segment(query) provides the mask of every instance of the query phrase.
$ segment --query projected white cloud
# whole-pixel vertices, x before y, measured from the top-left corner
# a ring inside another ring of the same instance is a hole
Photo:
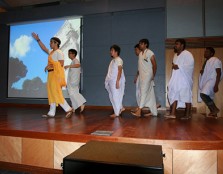
[[[23,35],[21,35],[18,39],[17,38],[13,44],[10,44],[10,57],[14,57],[21,58],[25,56],[26,56],[27,53],[30,49],[30,45],[32,41],[33,40],[31,36]]]

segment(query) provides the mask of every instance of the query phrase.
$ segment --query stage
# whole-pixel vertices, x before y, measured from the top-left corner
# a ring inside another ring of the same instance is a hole
[[[77,111],[73,114],[71,118],[66,119],[64,111],[59,107],[55,118],[42,118],[41,115],[46,114],[48,110],[48,106],[44,105],[15,105],[3,104],[0,108],[0,161],[4,162],[48,168],[61,170],[61,163],[63,158],[90,140],[118,142],[145,144],[162,145],[165,156],[164,161],[164,167],[165,173],[186,173],[182,171],[201,173],[223,173],[223,169],[219,162],[223,159],[223,117],[219,117],[218,119],[206,118],[203,114],[193,113],[192,118],[188,120],[174,119],[164,119],[165,110],[160,109],[158,117],[147,117],[137,118],[131,115],[130,108],[126,109],[119,118],[112,119],[108,116],[112,113],[111,107],[104,107],[86,106],[85,111],[81,114]],[[112,133],[110,136],[92,135],[96,131],[108,131]],[[183,114],[179,112],[179,115]]]

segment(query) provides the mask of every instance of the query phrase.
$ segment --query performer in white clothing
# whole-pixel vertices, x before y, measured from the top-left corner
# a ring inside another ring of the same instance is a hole
[[[168,98],[170,105],[170,113],[169,115],[165,115],[166,118],[176,118],[176,109],[179,108],[184,108],[186,107],[184,116],[180,118],[183,119],[188,119],[192,116],[191,115],[192,93],[193,81],[194,59],[192,54],[189,51],[185,50],[186,44],[185,40],[183,39],[177,39],[175,42],[174,51],[175,53],[172,64],[172,73],[171,78],[168,85]]]
[[[139,89],[138,106],[139,106],[136,112],[131,112],[134,116],[139,117],[141,116],[141,111],[143,107],[149,107],[151,112],[151,113],[143,115],[145,116],[149,116],[154,115],[152,116],[157,116],[157,111],[156,100],[154,90],[154,79],[156,72],[157,66],[154,53],[149,49],[149,43],[148,39],[141,39],[139,42],[140,49],[141,51],[139,55],[138,62],[138,89]]]
[[[67,87],[71,102],[72,102],[72,107],[74,112],[77,108],[81,107],[80,108],[80,112],[83,112],[85,106],[84,104],[86,101],[84,97],[80,94],[79,90],[80,80],[81,66],[79,60],[76,58],[77,52],[75,49],[70,49],[68,52],[68,56],[72,61],[70,65],[67,65],[63,68],[68,69],[69,69],[68,73],[67,82]]]
[[[139,82],[139,78],[138,77],[139,73],[137,70],[137,73],[135,77],[134,82],[136,85],[136,96],[137,106],[139,106],[140,97]],[[134,46],[136,56],[138,57],[141,51],[140,48],[139,44],[136,44],[135,47]]]
[[[219,91],[218,86],[221,79],[222,71],[222,63],[217,57],[213,57],[215,53],[215,52],[214,48],[210,47],[208,47],[205,49],[204,58],[206,59],[204,63],[200,72],[199,83],[199,91],[198,100],[200,103],[203,99],[203,101],[207,106],[209,108],[210,112],[208,116],[211,117],[217,118],[217,114],[219,111],[219,110],[216,106],[213,100],[214,98],[214,94]]]
[[[121,113],[121,112],[125,110],[123,107],[122,103],[124,94],[125,84],[125,77],[123,69],[123,62],[121,58],[119,57],[121,48],[117,45],[113,45],[110,49],[110,53],[113,60],[111,60],[108,70],[108,72],[105,81],[105,87],[109,94],[109,96],[112,106],[113,106],[114,114],[110,115],[111,119],[112,118],[118,117]]]
[[[136,96],[137,108],[136,108],[130,111],[132,112],[136,112],[138,109],[139,104],[140,100],[140,92],[139,83],[139,79],[138,77],[139,73],[138,70],[134,79],[134,83],[136,84]],[[141,51],[140,49],[140,45],[138,44],[137,43],[134,47],[135,53],[137,57],[137,59]],[[145,107],[148,108],[149,106],[149,102],[145,104]],[[162,106],[159,104],[157,104],[156,107],[159,108]]]

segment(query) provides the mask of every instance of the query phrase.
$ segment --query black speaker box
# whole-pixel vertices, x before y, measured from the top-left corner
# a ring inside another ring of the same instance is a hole
[[[123,172],[127,172],[139,174],[164,174],[163,164],[163,160],[162,147],[158,145],[131,144],[129,143],[106,142],[102,141],[90,141],[63,159],[63,173],[66,174],[126,174]]]

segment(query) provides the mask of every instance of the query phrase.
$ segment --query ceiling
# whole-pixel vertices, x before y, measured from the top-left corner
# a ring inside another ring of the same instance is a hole
[[[0,12],[3,12],[12,11],[29,7],[33,7],[48,6],[55,5],[66,4],[76,2],[80,2],[93,1],[91,0],[0,0]]]

